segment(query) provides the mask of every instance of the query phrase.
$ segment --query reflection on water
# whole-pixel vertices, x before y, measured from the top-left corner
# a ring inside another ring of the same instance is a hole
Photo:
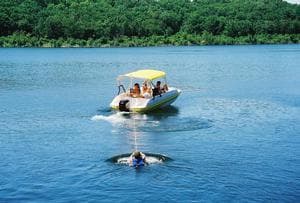
[[[179,108],[175,106],[171,105],[169,106],[168,106],[162,109],[158,109],[154,111],[152,111],[148,113],[147,112],[147,116],[155,120],[160,120],[173,116],[177,116],[180,112],[179,113]]]

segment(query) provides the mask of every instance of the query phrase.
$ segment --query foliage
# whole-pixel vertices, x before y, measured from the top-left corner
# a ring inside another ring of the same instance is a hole
[[[300,5],[295,5],[279,0],[173,0],[53,0],[0,0],[0,46],[49,46],[53,47],[68,46],[85,46],[89,47],[110,46],[139,46],[162,45],[223,44],[281,43],[299,43],[300,25]]]

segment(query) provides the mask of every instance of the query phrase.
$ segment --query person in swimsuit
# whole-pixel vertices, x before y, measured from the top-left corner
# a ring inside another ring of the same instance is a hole
[[[146,81],[143,83],[142,92],[142,96],[145,98],[150,98],[151,96],[151,88],[149,88]]]
[[[140,87],[138,83],[136,83],[135,82],[134,87],[131,93],[130,92],[130,96],[135,97],[141,97],[141,92]]]

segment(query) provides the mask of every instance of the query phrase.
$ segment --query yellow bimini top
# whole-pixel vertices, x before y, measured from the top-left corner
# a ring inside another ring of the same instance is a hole
[[[122,77],[139,78],[140,79],[154,80],[158,78],[165,77],[166,75],[166,73],[162,71],[147,69],[144,70],[140,70],[129,73],[128,73],[124,75],[119,76],[119,78]]]

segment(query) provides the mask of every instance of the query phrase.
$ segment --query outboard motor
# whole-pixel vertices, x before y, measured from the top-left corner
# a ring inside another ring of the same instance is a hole
[[[129,112],[129,100],[120,100],[119,105],[119,110],[122,111]]]

